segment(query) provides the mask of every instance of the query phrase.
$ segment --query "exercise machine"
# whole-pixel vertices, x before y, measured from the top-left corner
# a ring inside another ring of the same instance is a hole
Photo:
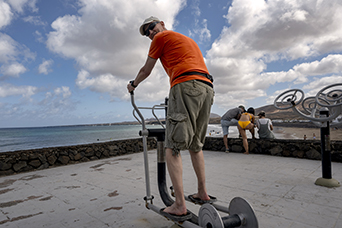
[[[322,174],[322,177],[316,180],[315,184],[326,187],[340,187],[340,182],[332,178],[330,137],[330,127],[335,127],[342,126],[342,83],[338,83],[336,84],[332,84],[321,89],[315,96],[304,98],[304,92],[299,89],[290,89],[278,95],[274,101],[274,106],[278,109],[282,110],[291,109],[300,116],[309,120],[317,126],[320,127],[321,139]],[[302,111],[298,108],[301,103]]]
[[[167,113],[167,99],[165,99],[165,103],[151,107],[137,107],[134,98],[134,92],[131,92],[131,101],[133,108],[133,115],[142,126],[142,129],[139,133],[143,141],[143,150],[146,188],[145,207],[165,217],[182,227],[189,228],[197,228],[201,227],[206,228],[233,228],[237,227],[250,228],[258,228],[258,222],[252,207],[246,200],[240,197],[236,197],[232,199],[227,207],[220,205],[216,202],[212,203],[206,203],[201,205],[198,216],[190,211],[189,212],[191,216],[184,220],[180,220],[169,214],[163,212],[163,207],[159,207],[153,204],[154,197],[151,193],[150,185],[149,168],[147,146],[147,137],[155,137],[157,140],[157,174],[159,194],[166,207],[172,205],[174,201],[169,194],[166,182],[166,167],[164,141],[165,139],[165,127],[155,113],[155,110],[165,110]],[[145,120],[140,110],[143,109],[151,109],[153,114],[153,115],[161,126],[161,129],[147,129]],[[218,211],[220,211],[228,214],[227,216],[221,217]],[[194,202],[186,196],[185,196],[186,201]]]

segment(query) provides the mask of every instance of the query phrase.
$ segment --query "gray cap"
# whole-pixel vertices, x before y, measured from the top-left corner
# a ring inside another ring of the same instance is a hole
[[[145,35],[144,26],[145,25],[150,23],[154,21],[160,22],[160,20],[156,17],[152,16],[144,20],[143,24],[141,25],[139,30],[140,30],[141,35],[143,36]]]

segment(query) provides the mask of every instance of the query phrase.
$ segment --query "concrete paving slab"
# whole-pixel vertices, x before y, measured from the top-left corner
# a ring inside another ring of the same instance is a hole
[[[150,227],[175,228],[174,223],[146,208],[143,198],[145,194],[145,178],[142,153],[117,157],[37,171],[8,176],[0,178],[0,226],[13,228],[30,227],[66,228],[93,227],[99,228],[110,227]],[[237,196],[244,198],[253,206],[258,219],[260,228],[342,228],[342,187],[334,188],[321,187],[314,184],[317,178],[321,177],[321,161],[260,155],[204,151],[205,158],[208,190],[209,194],[216,196],[219,204],[228,207],[230,201]],[[191,165],[190,155],[186,151],[182,152],[184,175],[184,190],[186,195],[196,192],[196,178]],[[156,168],[157,164],[156,151],[149,151],[151,191],[155,198],[154,204],[160,207],[164,207],[158,194]],[[342,163],[333,163],[333,177],[341,182],[342,176]],[[200,207],[187,202],[188,209],[198,214]],[[171,182],[167,176],[168,187]],[[221,212],[221,216],[227,216]]]

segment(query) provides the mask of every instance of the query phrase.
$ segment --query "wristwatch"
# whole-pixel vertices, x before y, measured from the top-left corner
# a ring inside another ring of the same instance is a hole
[[[134,80],[130,81],[131,86],[135,88],[138,86],[136,85],[134,85]]]

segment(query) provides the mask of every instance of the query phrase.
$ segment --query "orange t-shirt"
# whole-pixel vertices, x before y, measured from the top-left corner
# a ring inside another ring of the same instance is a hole
[[[170,83],[171,87],[179,83],[191,80],[198,79],[206,81],[210,83],[212,82],[205,77],[198,75],[187,75],[174,79],[178,76],[186,72],[198,72],[202,73],[209,74],[201,52],[197,44],[190,38],[186,36],[176,32],[170,30],[166,30],[157,34],[156,34],[151,44],[148,56],[155,59],[159,58],[166,72],[170,78]]]

